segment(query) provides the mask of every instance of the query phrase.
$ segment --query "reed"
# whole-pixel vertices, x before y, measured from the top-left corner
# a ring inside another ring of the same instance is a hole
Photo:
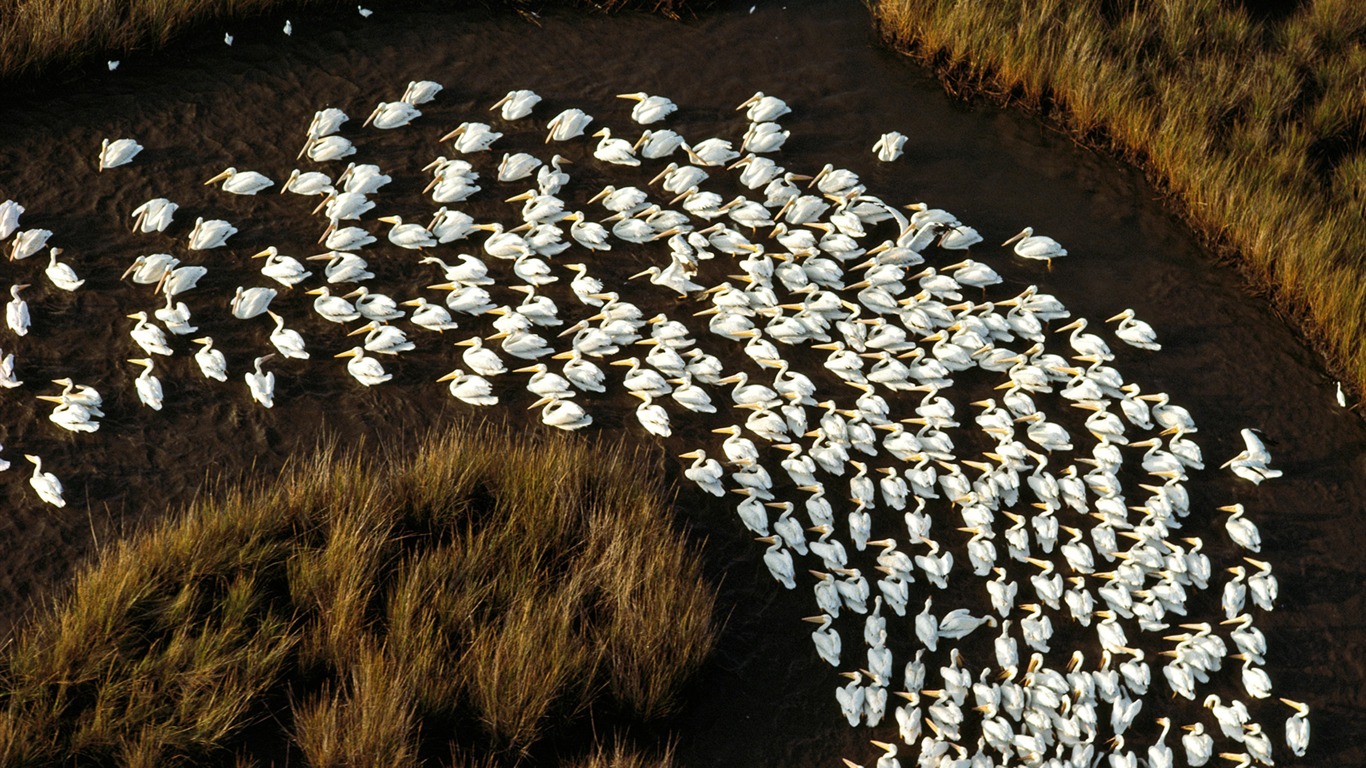
[[[0,81],[33,76],[89,60],[115,58],[163,46],[187,30],[214,21],[245,20],[270,14],[313,8],[349,8],[355,4],[349,0],[0,0]],[[560,0],[563,4],[599,12],[615,12],[630,9],[640,9],[677,18],[696,2],[692,0]],[[545,3],[533,3],[528,0],[484,0],[480,5],[505,6],[534,20],[534,9]],[[475,5],[466,1],[452,5]]]
[[[565,743],[565,731],[584,723],[629,725],[666,716],[686,678],[703,662],[713,645],[713,593],[702,581],[699,561],[667,519],[664,493],[645,457],[560,434],[513,439],[492,428],[458,429],[428,439],[406,458],[386,458],[363,444],[346,451],[327,449],[260,488],[227,491],[114,545],[80,573],[67,595],[29,623],[0,655],[0,762],[7,765],[220,763],[255,764],[273,756],[251,754],[252,743],[272,743],[264,728],[312,766],[417,765],[420,755],[449,750],[463,764],[504,765]],[[581,756],[585,765],[644,765],[639,757]]]
[[[1348,0],[1310,0],[1280,18],[1251,17],[1242,3],[1214,0],[1133,3],[1110,0],[1010,0],[998,3],[961,3],[930,0],[870,0],[882,37],[900,51],[930,64],[953,89],[985,95],[1047,114],[1083,142],[1107,148],[1145,168],[1178,209],[1218,252],[1234,256],[1254,286],[1267,292],[1281,312],[1294,320],[1341,376],[1366,391],[1366,152],[1366,5]]]

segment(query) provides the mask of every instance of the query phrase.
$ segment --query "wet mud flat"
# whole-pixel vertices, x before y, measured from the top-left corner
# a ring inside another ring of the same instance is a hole
[[[629,105],[613,95],[638,90],[667,95],[681,106],[667,124],[686,136],[739,135],[745,124],[733,107],[761,88],[792,103],[782,164],[809,174],[827,162],[859,172],[870,191],[893,203],[925,202],[951,211],[984,234],[983,254],[1017,289],[1031,283],[1060,297],[1076,315],[1100,320],[1130,306],[1156,327],[1165,348],[1155,356],[1116,346],[1119,367],[1147,391],[1165,391],[1195,415],[1208,469],[1192,475],[1193,506],[1210,520],[1192,521],[1217,564],[1234,559],[1212,508],[1241,500],[1259,525],[1282,589],[1277,611],[1258,618],[1271,646],[1266,665],[1278,694],[1313,705],[1314,742],[1304,764],[1366,764],[1357,734],[1366,732],[1360,546],[1366,502],[1366,434],[1359,418],[1332,405],[1332,385],[1311,353],[1229,270],[1215,266],[1137,174],[1080,149],[1020,116],[951,102],[928,76],[876,45],[863,9],[816,1],[728,8],[682,24],[636,14],[605,18],[554,11],[533,26],[510,14],[413,6],[360,19],[351,13],[299,15],[286,39],[279,19],[232,26],[233,47],[209,31],[158,55],[126,61],[116,73],[69,79],[8,101],[0,111],[0,194],[25,204],[24,227],[47,227],[88,285],[73,295],[45,286],[38,258],[4,265],[7,282],[32,282],[33,334],[0,342],[17,356],[24,387],[0,394],[0,439],[15,467],[1,477],[0,594],[7,623],[43,597],[102,541],[156,520],[221,478],[266,477],[325,435],[401,452],[406,436],[456,420],[488,417],[539,430],[530,394],[507,375],[492,415],[456,402],[434,380],[459,363],[452,340],[491,332],[487,319],[465,320],[444,339],[418,335],[419,349],[387,366],[395,380],[369,391],[329,357],[354,343],[311,312],[311,297],[284,290],[272,306],[309,339],[312,361],[274,361],[278,401],[269,412],[250,401],[240,377],[255,356],[270,351],[267,320],[235,321],[225,310],[235,285],[266,285],[248,256],[272,244],[299,256],[320,252],[313,200],[290,195],[237,198],[200,185],[227,165],[259,170],[281,183],[291,169],[313,110],[336,105],[351,115],[358,162],[376,162],[396,179],[375,199],[406,219],[421,215],[422,165],[444,150],[434,140],[463,120],[497,121],[487,107],[510,88],[531,88],[544,96],[535,130],[522,125],[479,161],[485,189],[465,210],[506,219],[514,209],[501,201],[530,185],[493,183],[491,172],[503,150],[549,155],[539,132],[545,118],[569,106],[581,107],[622,135],[630,135]],[[680,519],[703,544],[728,613],[716,661],[700,676],[675,724],[684,765],[835,765],[841,756],[872,763],[867,738],[894,738],[895,723],[850,730],[839,716],[832,691],[844,681],[816,657],[801,617],[815,612],[808,584],[791,593],[776,588],[728,500],[714,501],[685,484],[679,496]],[[189,343],[157,368],[167,389],[166,408],[155,415],[137,403],[126,314],[161,306],[148,287],[118,281],[134,256],[156,250],[211,268],[198,289],[184,296],[202,330],[229,356],[230,383],[210,386],[195,371]],[[108,417],[95,435],[70,435],[51,424],[31,396],[56,390],[39,384],[67,374],[104,392]],[[435,79],[447,88],[412,126],[392,132],[359,131],[359,122],[379,100],[398,98],[409,79]],[[645,185],[655,170],[625,171],[593,161],[589,142],[554,146],[574,161],[566,198],[579,207],[606,183]],[[1257,488],[1212,468],[1241,449],[1238,429],[1262,428],[1284,477]],[[375,258],[375,288],[400,298],[436,281],[432,268],[391,247]],[[1027,225],[1061,240],[1072,254],[1052,268],[1003,260],[997,244]],[[646,440],[620,387],[609,398],[588,400],[602,439]],[[66,510],[46,509],[32,494],[20,452],[39,453],[68,486]],[[176,223],[165,235],[128,234],[130,210],[155,195],[181,203]],[[616,247],[589,262],[610,289],[658,258],[658,253]],[[196,216],[227,219],[241,230],[226,249],[187,253],[183,241]],[[93,161],[101,138],[126,135],[148,147],[132,166],[96,174]],[[678,453],[719,442],[704,428],[676,417],[674,437],[658,442],[676,479],[682,482]],[[699,339],[706,331],[689,306],[659,291],[638,291],[641,308],[684,318]],[[909,135],[904,159],[880,165],[868,148],[888,129]],[[565,278],[544,290],[563,308],[571,303]],[[960,412],[973,396],[955,393]],[[851,623],[846,647],[859,650]],[[731,350],[728,368],[745,359]]]

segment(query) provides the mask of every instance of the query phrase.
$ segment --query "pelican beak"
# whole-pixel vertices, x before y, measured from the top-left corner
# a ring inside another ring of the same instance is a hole
[[[339,353],[333,356],[336,358],[355,357],[359,354],[353,349],[345,352]]]
[[[226,170],[208,180],[203,184],[207,186],[231,177],[231,174]]]

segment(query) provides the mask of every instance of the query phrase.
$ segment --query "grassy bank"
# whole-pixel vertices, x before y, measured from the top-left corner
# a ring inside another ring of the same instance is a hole
[[[657,472],[640,472],[643,457],[555,435],[533,443],[475,429],[431,438],[410,461],[382,460],[364,452],[326,452],[258,490],[236,491],[194,506],[148,532],[119,542],[79,576],[68,597],[36,620],[0,656],[0,765],[265,764],[289,753],[313,766],[448,764],[491,767],[537,757],[586,767],[666,765],[670,757],[642,757],[625,744],[594,749],[590,732],[654,720],[670,712],[676,692],[711,649],[713,598],[682,538],[670,528]]]
[[[196,25],[217,20],[244,20],[259,16],[307,8],[353,8],[355,0],[0,0],[0,81],[39,75],[90,59],[116,59],[129,53],[158,48]],[[526,14],[546,5],[555,3],[606,12],[637,8],[678,17],[692,0],[450,0],[451,6],[505,6]],[[377,0],[369,4],[380,10],[391,3]]]
[[[1104,146],[1147,169],[1182,214],[1219,250],[1235,255],[1254,285],[1270,292],[1277,307],[1294,319],[1344,377],[1366,388],[1366,9],[1357,0],[1308,0],[1289,16],[1253,17],[1234,0],[1175,0],[1159,3],[1132,3],[1113,0],[1008,0],[986,4],[941,0],[870,0],[880,31],[893,46],[932,65],[951,87],[1044,111],[1086,143]]]

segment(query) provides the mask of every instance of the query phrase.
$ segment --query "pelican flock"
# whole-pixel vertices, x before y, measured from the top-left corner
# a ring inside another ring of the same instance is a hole
[[[877,764],[1071,766],[1204,765],[1213,755],[1270,766],[1276,751],[1308,749],[1308,704],[1274,697],[1258,617],[1278,599],[1271,563],[1258,559],[1260,533],[1243,503],[1216,509],[1193,503],[1187,482],[1204,467],[1193,417],[1162,392],[1145,394],[1117,368],[1113,342],[1156,354],[1159,334],[1130,309],[1091,325],[1028,281],[1069,251],[1028,226],[997,249],[947,210],[883,200],[847,168],[788,169],[780,165],[790,105],[762,91],[741,103],[731,133],[688,137],[659,126],[688,107],[646,92],[625,92],[609,116],[571,108],[546,116],[530,89],[489,96],[487,112],[436,126],[442,86],[417,80],[395,101],[380,101],[347,138],[348,114],[330,106],[301,122],[307,168],[276,168],[281,215],[316,217],[317,244],[285,242],[233,249],[237,228],[224,218],[173,222],[176,203],[159,197],[123,214],[157,254],[138,256],[119,283],[97,286],[77,278],[82,254],[51,248],[47,275],[62,291],[135,290],[150,308],[132,313],[125,358],[142,369],[122,395],[159,412],[187,387],[205,387],[286,415],[296,377],[277,377],[262,366],[340,366],[362,387],[384,390],[406,355],[431,355],[449,372],[437,379],[463,407],[486,408],[525,386],[543,423],[566,431],[591,427],[607,398],[629,393],[643,436],[712,435],[681,454],[681,473],[703,492],[735,502],[736,523],[757,541],[754,554],[782,588],[810,592],[813,654],[839,671],[830,713],[869,733],[874,753],[849,756]],[[389,192],[390,173],[351,159],[363,131],[432,131],[423,175],[393,186],[424,190],[416,203]],[[38,278],[16,264],[62,234],[21,228],[22,204],[0,203],[0,236],[14,265],[6,321],[15,336],[44,327],[19,294]],[[261,346],[228,353],[197,330],[183,295],[199,311],[262,327]],[[67,378],[50,421],[74,434],[97,431],[102,400]],[[1223,465],[1253,484],[1280,475],[1257,432],[1243,430],[1246,450]],[[123,139],[102,144],[91,168],[106,174],[138,174],[140,144]],[[231,195],[254,195],[276,184],[266,173],[228,168],[203,182]],[[65,487],[36,454],[27,454],[37,497],[60,508]],[[228,281],[236,293],[206,298],[199,263],[245,265]],[[386,294],[373,279],[391,263],[418,264],[426,277]],[[1216,564],[1188,527],[1228,537],[1240,559]],[[907,137],[893,130],[876,140],[876,159],[893,163],[907,151]],[[192,353],[200,373],[188,379],[162,361]],[[23,360],[5,356],[5,387],[22,386]],[[314,296],[313,313],[285,316],[296,292]],[[1168,716],[1173,697],[1205,716],[1188,722]],[[624,262],[637,274],[617,285],[601,265]],[[576,182],[574,169],[586,166],[610,185]],[[1287,719],[1264,727],[1252,715]]]

